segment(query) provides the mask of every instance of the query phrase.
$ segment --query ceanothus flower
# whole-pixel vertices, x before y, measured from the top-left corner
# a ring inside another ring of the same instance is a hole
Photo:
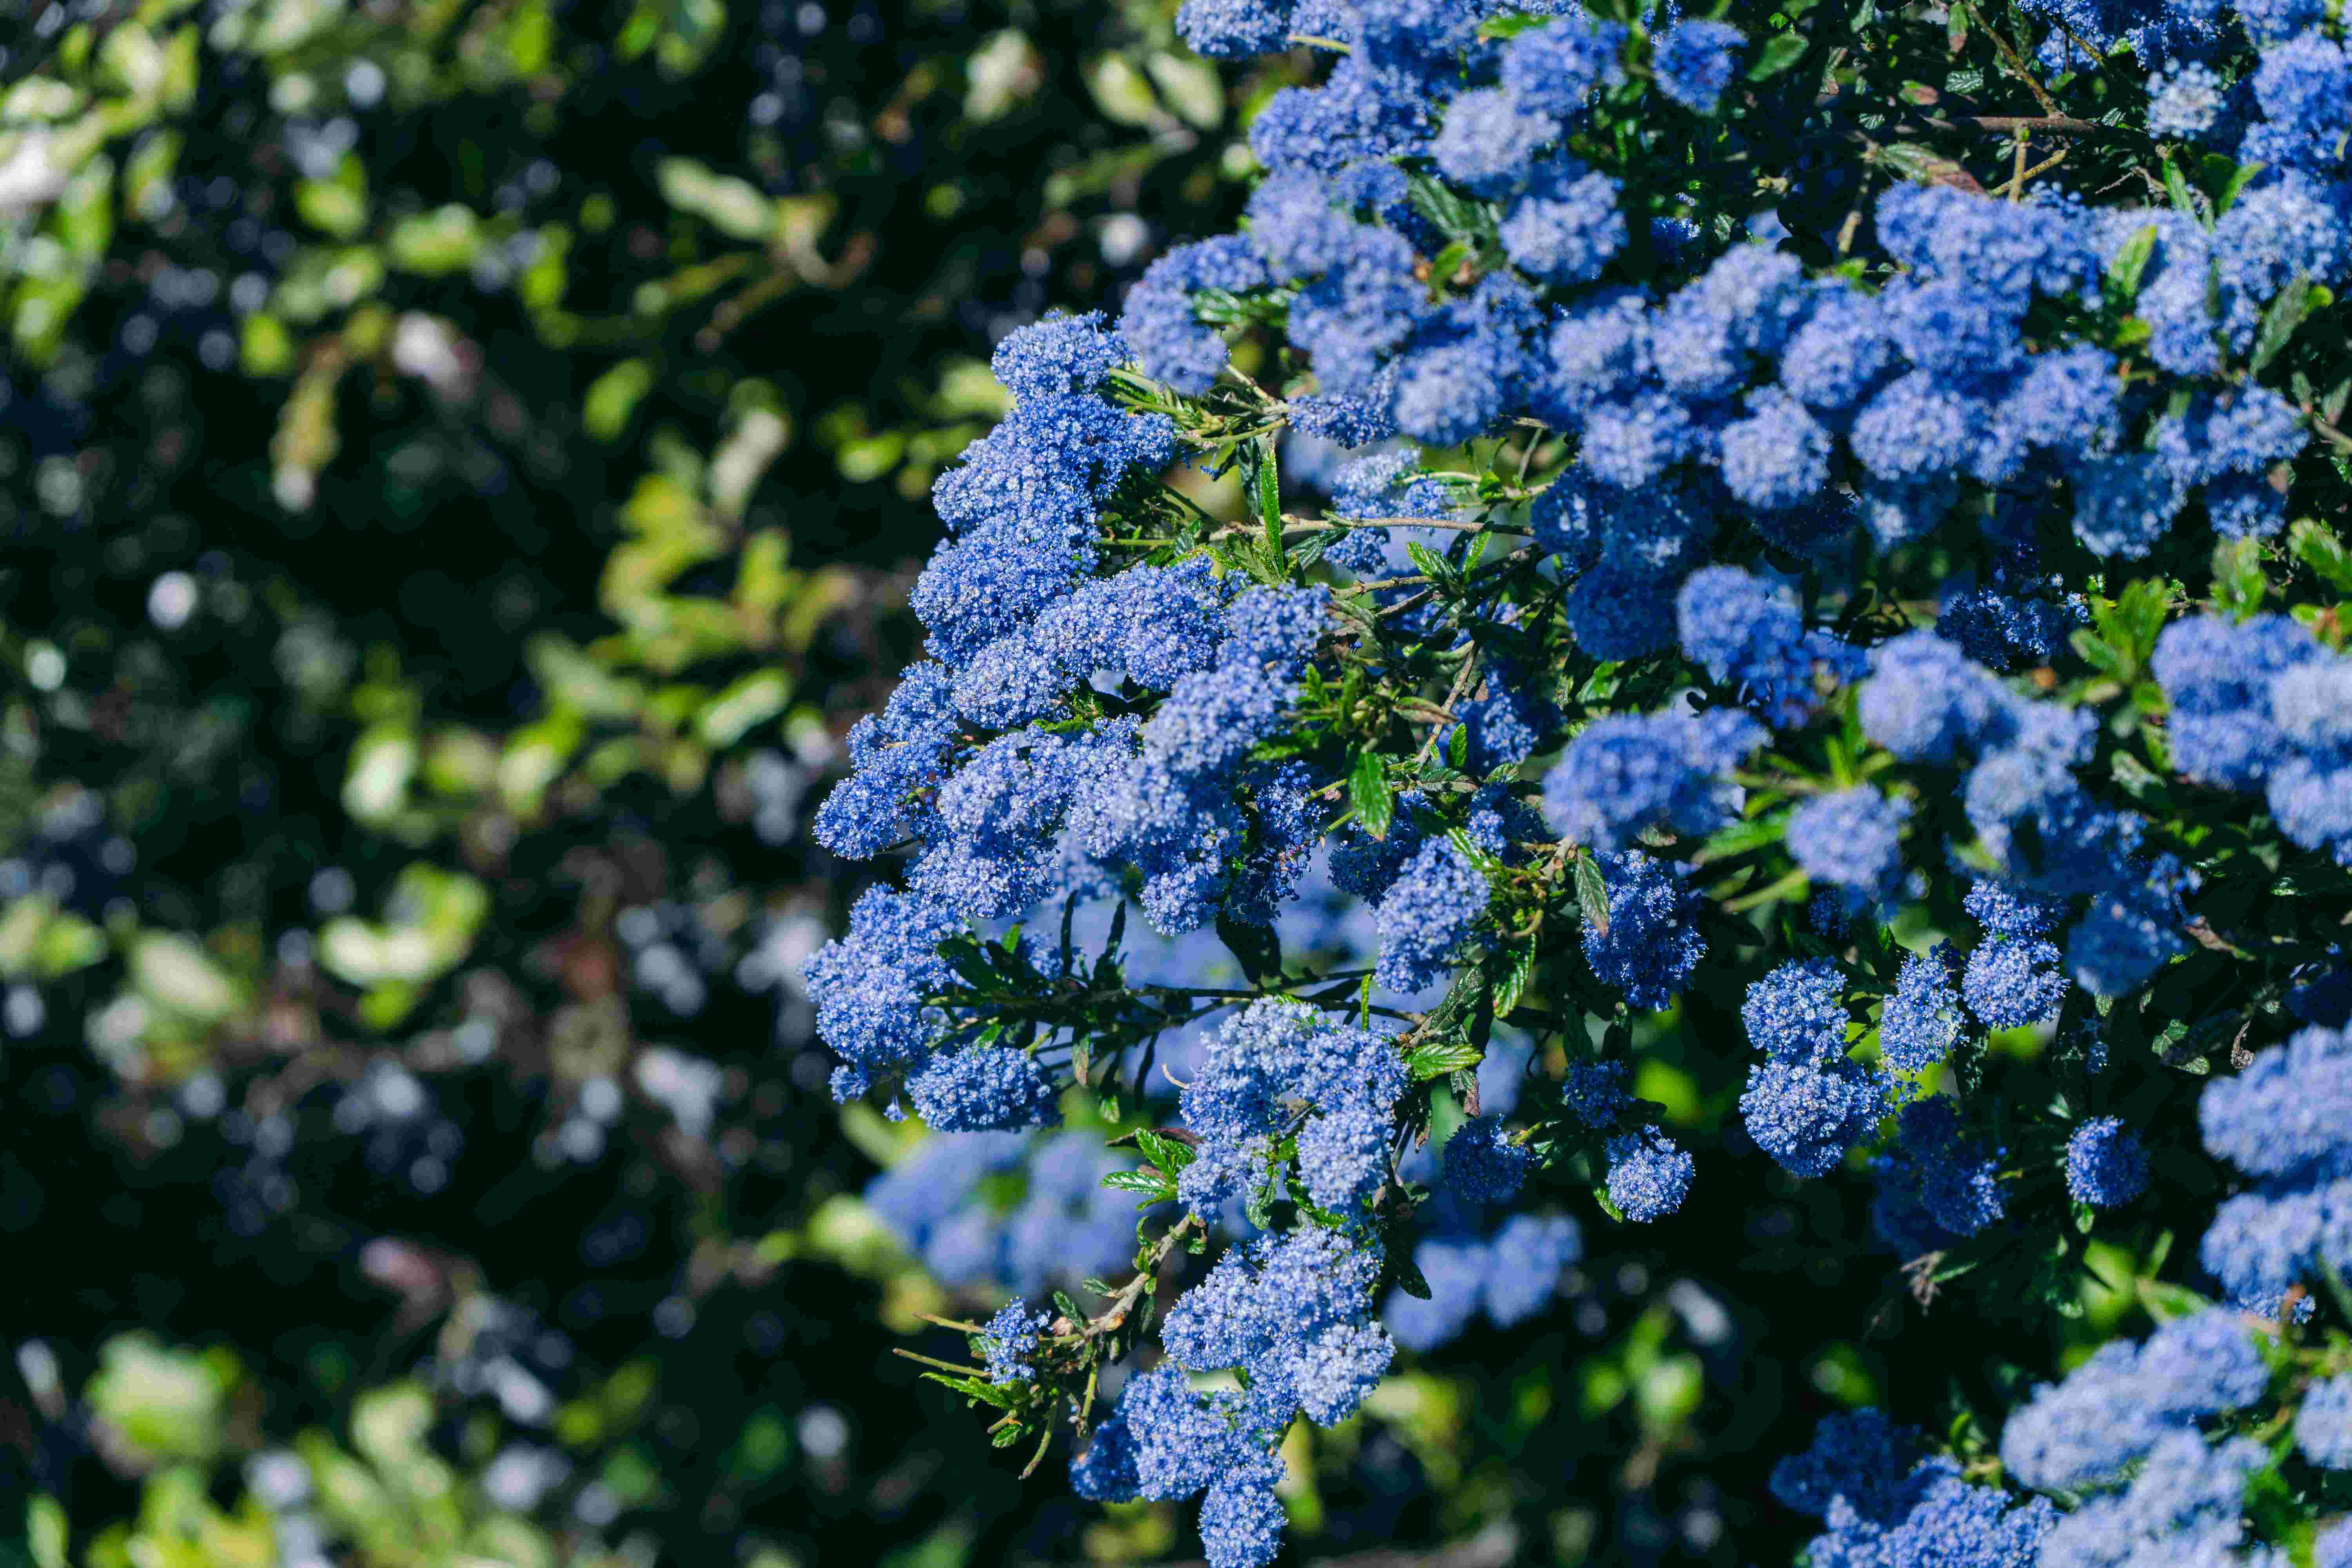
[[[2295,1444],[2313,1463],[2332,1470],[2352,1469],[2352,1376],[2338,1376],[2315,1383],[2305,1394],[2294,1426]]]
[[[1678,103],[1702,114],[1711,114],[1738,69],[1738,56],[1747,39],[1740,30],[1725,23],[1687,19],[1675,23],[1659,36],[1653,60],[1659,89]]]
[[[1597,978],[1622,990],[1631,1006],[1644,1010],[1666,1008],[1704,956],[1706,945],[1695,922],[1701,895],[1691,885],[1687,868],[1633,850],[1604,852],[1598,860],[1607,891],[1605,931],[1588,924],[1582,933],[1582,949]]]
[[[1047,1314],[1029,1309],[1025,1303],[1017,1300],[1007,1304],[984,1325],[981,1334],[986,1356],[986,1378],[991,1384],[1006,1384],[1028,1380],[1034,1374],[1034,1359],[1042,1333],[1050,1321]]]
[[[1808,799],[1791,815],[1786,834],[1790,851],[1811,880],[1848,888],[1881,902],[1896,892],[1902,873],[1901,832],[1912,811],[1910,804],[1864,785]]]
[[[1963,1036],[1966,1024],[1953,977],[1959,960],[1950,943],[1943,942],[1926,954],[1906,953],[1898,971],[1896,984],[1883,1006],[1880,1027],[1880,1050],[1886,1068],[1898,1072],[1917,1072],[1946,1058]]]
[[[1447,956],[1465,938],[1486,906],[1489,893],[1486,879],[1448,837],[1431,838],[1408,860],[1374,912],[1381,950],[1374,981],[1383,988],[1410,994],[1428,987],[1444,973]]]
[[[1544,782],[1544,807],[1554,826],[1570,839],[1601,850],[1622,848],[1644,827],[1666,826],[1701,837],[1726,824],[1736,808],[1738,791],[1722,777],[1763,740],[1762,727],[1742,713],[1714,710],[1696,715],[1677,710],[1652,716],[1613,715],[1595,721],[1572,740]]]
[[[2070,1135],[2066,1148],[2065,1176],[2069,1193],[2078,1201],[2101,1209],[2131,1203],[2147,1189],[2151,1173],[2147,1153],[2137,1134],[2119,1117],[2106,1116],[2085,1121]]]
[[[1672,1214],[1681,1206],[1694,1181],[1696,1163],[1668,1136],[1654,1128],[1612,1139],[1605,1147],[1608,1163],[1606,1184],[1611,1201],[1627,1220],[1647,1222]]]

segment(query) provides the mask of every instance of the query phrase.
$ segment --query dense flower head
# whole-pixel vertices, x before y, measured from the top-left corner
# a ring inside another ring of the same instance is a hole
[[[1790,853],[1811,879],[1852,889],[1876,900],[1892,895],[1901,874],[1901,831],[1912,810],[1908,803],[1864,787],[1836,792],[1809,800],[1792,815],[1787,830]]]
[[[1669,1215],[1679,1209],[1696,1177],[1696,1161],[1672,1139],[1653,1128],[1612,1139],[1607,1145],[1608,1168],[1606,1184],[1612,1204],[1629,1220],[1645,1222]]]
[[[1739,1103],[1747,1131],[1759,1148],[1790,1173],[1808,1178],[1822,1176],[1841,1163],[1847,1152],[1870,1138],[1890,1108],[1888,1089],[1882,1079],[1859,1064],[1843,1057],[1822,1062],[1774,1058],[1752,1068]]]
[[[1976,1234],[2003,1216],[2008,1202],[2000,1176],[2000,1153],[1965,1131],[1953,1100],[1935,1094],[1906,1104],[1897,1117],[1897,1136],[1878,1163],[1879,1192],[1874,1208],[1874,1226],[1895,1250],[1907,1258]]]
[[[1489,892],[1485,878],[1449,838],[1432,838],[1408,860],[1375,911],[1381,954],[1375,981],[1384,988],[1403,992],[1422,991],[1445,972],[1445,958],[1467,934],[1486,906]]]
[[[1924,1453],[1918,1433],[1893,1426],[1874,1408],[1825,1419],[1806,1452],[1780,1461],[1771,1477],[1771,1492],[1784,1505],[1822,1519],[1828,1529],[1807,1547],[1808,1560],[1818,1564],[1947,1563],[1973,1568],[2002,1568],[2031,1563],[2058,1519],[2047,1500],[2032,1499],[2019,1506],[1998,1489],[1968,1484],[1949,1460]]]
[[[1721,778],[1763,738],[1760,727],[1742,714],[1717,710],[1696,715],[1676,711],[1653,716],[1613,716],[1597,721],[1574,738],[1544,782],[1544,806],[1554,826],[1570,838],[1601,850],[1622,848],[1644,826],[1672,826],[1675,831],[1703,836],[1723,824],[1733,809],[1734,787]]]
[[[1895,986],[1883,1006],[1880,1028],[1880,1050],[1886,1068],[1898,1072],[1916,1072],[1946,1058],[1961,1038],[1967,1025],[1953,978],[1958,957],[1948,943],[1942,943],[1927,954],[1906,954]]]
[[[1736,72],[1745,37],[1738,28],[1719,22],[1686,20],[1671,25],[1656,40],[1654,62],[1659,89],[1675,101],[1700,113],[1711,113]]]
[[[1498,1117],[1481,1117],[1464,1124],[1445,1143],[1443,1156],[1445,1184],[1449,1190],[1467,1202],[1479,1205],[1506,1204],[1517,1194],[1537,1163],[1532,1150],[1509,1136]]]
[[[2055,944],[2042,939],[1996,938],[1983,943],[1969,954],[1962,980],[1962,992],[1971,1011],[1988,1028],[2005,1029],[2047,1022],[2055,1016],[2067,991],[2067,978],[2061,967],[2062,953]]]
[[[1582,937],[1583,951],[1597,978],[1622,990],[1630,1005],[1649,1011],[1668,1006],[1706,953],[1706,942],[1695,924],[1700,899],[1685,868],[1632,850],[1608,852],[1598,858],[1608,892],[1605,930],[1587,923]]]
[[[1774,1060],[1818,1065],[1843,1058],[1847,1047],[1848,1017],[1843,1001],[1845,980],[1834,964],[1822,959],[1783,964],[1750,986],[1741,1007],[1742,1017],[1751,1044]]]
[[[2294,1426],[2295,1444],[2313,1463],[2335,1470],[2352,1469],[2352,1376],[2338,1376],[2317,1383],[2306,1393]]]
[[[2151,1173],[2147,1155],[2137,1134],[2119,1117],[2108,1116],[2085,1121],[2070,1135],[2065,1150],[2065,1178],[2069,1193],[2078,1201],[2100,1208],[2113,1207],[2132,1202],[2147,1189]]]
[[[1050,1321],[1045,1313],[1030,1310],[1024,1302],[1017,1300],[1009,1303],[984,1325],[981,1335],[985,1346],[988,1381],[1000,1384],[1025,1381],[1034,1375],[1034,1362],[1042,1333]]]

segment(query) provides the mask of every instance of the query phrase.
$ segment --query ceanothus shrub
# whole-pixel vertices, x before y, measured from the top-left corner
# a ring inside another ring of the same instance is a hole
[[[807,974],[840,1093],[967,1137],[1108,1121],[1144,1159],[1105,1178],[1144,1207],[1130,1273],[972,1327],[978,1368],[940,1374],[1044,1447],[1074,1426],[1073,1484],[1095,1500],[1195,1498],[1212,1563],[1261,1564],[1279,1550],[1282,1432],[1346,1419],[1399,1357],[1542,1311],[1598,1224],[1669,1224],[1696,1181],[1854,1182],[1869,1193],[1871,1245],[1913,1281],[2029,1314],[2068,1300],[2099,1226],[2202,1232],[2168,1267],[2219,1302],[2107,1351],[2010,1415],[1999,1452],[1948,1453],[1882,1416],[1833,1421],[1778,1490],[1829,1525],[1814,1563],[2248,1562],[2352,1499],[2309,1477],[2349,1450],[2342,1368],[2311,1336],[2344,1329],[2343,957],[2352,887],[2352,557],[2329,523],[2352,505],[2352,356],[2336,292],[2352,273],[2352,65],[2342,16],[2305,0],[2230,9],[2043,0],[1924,12],[1738,3],[1706,19],[1629,5],[1191,0],[1179,31],[1214,57],[1290,50],[1314,75],[1265,102],[1248,133],[1262,173],[1240,231],[1177,246],[1146,271],[1118,321],[1052,319],[1007,337],[995,361],[1013,411],[935,489],[944,538],[913,593],[928,657],[857,730],[819,838],[888,871]],[[1674,1130],[1632,1089],[1643,1042],[1676,1029],[1738,1083],[1729,1124]],[[1167,940],[1217,942],[1243,983],[1131,965],[1129,920]],[[2288,1465],[2231,1414],[2284,1393],[2306,1458]],[[1237,481],[1238,516],[1171,482],[1187,465]]]

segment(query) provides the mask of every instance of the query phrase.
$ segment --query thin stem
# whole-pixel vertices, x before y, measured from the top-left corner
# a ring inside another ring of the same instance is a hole
[[[1452,686],[1444,704],[1444,721],[1451,723],[1453,713],[1466,698],[1475,680],[1480,662],[1474,644],[1472,655],[1465,660],[1462,668]],[[1416,769],[1426,764],[1444,730],[1444,724],[1434,724],[1425,738],[1415,760]]]
[[[2029,68],[1989,18],[1983,29],[2011,70],[2022,79],[2050,119],[2063,121],[2067,120],[2053,99]]]

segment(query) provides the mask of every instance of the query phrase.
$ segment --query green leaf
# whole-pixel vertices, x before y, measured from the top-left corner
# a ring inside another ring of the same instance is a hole
[[[1525,994],[1534,976],[1537,962],[1534,945],[1527,944],[1511,949],[1507,965],[1494,988],[1494,1015],[1506,1020]]]
[[[1427,1041],[1411,1047],[1406,1054],[1406,1064],[1413,1081],[1423,1081],[1442,1077],[1451,1072],[1474,1068],[1483,1060],[1485,1053],[1481,1047],[1467,1041]]]
[[[1350,800],[1360,824],[1376,839],[1384,840],[1393,818],[1394,800],[1388,787],[1382,762],[1376,751],[1367,749],[1359,752],[1349,774]]]
[[[2292,553],[2338,591],[2352,592],[2352,554],[2331,529],[2314,519],[2298,520],[2290,530],[2288,542]]]
[[[1103,1179],[1103,1186],[1141,1194],[1156,1201],[1170,1201],[1177,1196],[1175,1184],[1160,1173],[1149,1169],[1123,1169],[1108,1173]]]
[[[26,1522],[26,1539],[32,1560],[37,1568],[66,1568],[68,1535],[68,1518],[64,1509],[52,1496],[41,1495],[33,1499],[27,1505]]]
[[[1748,80],[1759,82],[1780,74],[1794,65],[1803,57],[1809,46],[1807,37],[1798,32],[1785,32],[1775,35],[1768,41],[1756,61],[1748,71]]]
[[[647,360],[635,357],[616,364],[592,383],[584,399],[582,425],[598,441],[611,441],[624,430],[635,406],[652,386],[653,368]]]
[[[663,196],[671,205],[703,218],[724,234],[740,240],[761,240],[774,233],[779,226],[777,204],[744,180],[718,174],[706,166],[688,158],[673,157],[661,160],[656,167],[656,180]]]
[[[2333,299],[2326,289],[2313,285],[2307,278],[2299,277],[2272,300],[2263,318],[2250,362],[2251,370],[2258,374],[2285,349],[2296,331],[2312,313]]]
[[[1609,930],[1607,889],[1595,858],[1589,853],[1578,855],[1574,864],[1574,879],[1580,913],[1591,935],[1594,937],[1606,937]]]
[[[2126,310],[2138,294],[2146,269],[2152,257],[2158,235],[2158,226],[2151,225],[2132,235],[2118,250],[2105,275],[2105,291],[2107,300],[2118,310]]]
[[[1511,13],[1487,18],[1479,25],[1478,36],[1483,38],[1506,39],[1541,25],[1551,18],[1544,16]]]
[[[2160,577],[2132,581],[2113,602],[2097,605],[2094,616],[2100,636],[2113,658],[2113,666],[2102,665],[2119,679],[2128,679],[2145,668],[2165,620],[2172,595],[2171,584]]]
[[[2269,165],[2258,162],[2237,166],[2223,184],[2216,203],[2217,213],[2227,213],[2247,184]]]
[[[1273,927],[1255,925],[1222,913],[1215,919],[1215,930],[1221,941],[1233,952],[1252,984],[1260,984],[1280,973],[1282,958],[1278,936]]]
[[[2191,216],[2208,230],[2212,227],[2213,220],[2209,209],[2196,198],[2189,184],[2184,171],[2177,161],[2168,159],[2164,167],[2168,192],[2176,208]]]
[[[1279,493],[1279,476],[1275,447],[1271,439],[1261,439],[1254,445],[1253,472],[1255,503],[1260,523],[1265,530],[1266,548],[1276,572],[1287,574],[1287,563],[1285,560]]]
[[[1450,595],[1457,590],[1460,583],[1460,573],[1453,564],[1426,546],[1417,542],[1408,542],[1407,552],[1413,564],[1435,584]]]
[[[925,1371],[921,1376],[1001,1409],[1010,1409],[1013,1400],[1013,1394],[971,1376],[956,1376],[934,1371]]]
[[[1407,1295],[1420,1300],[1430,1300],[1433,1294],[1425,1279],[1412,1259],[1410,1254],[1401,1249],[1392,1249],[1390,1255],[1396,1259],[1396,1277],[1398,1287]]]
[[[2260,607],[2268,587],[2262,567],[2263,550],[2259,541],[2250,537],[2222,541],[2215,549],[2212,563],[2214,602],[2233,619],[2242,620],[2253,615]]]
[[[1446,744],[1446,756],[1449,766],[1458,769],[1466,768],[1469,734],[1467,723],[1457,723],[1454,727]]]
[[[1196,1157],[1196,1150],[1179,1140],[1167,1137],[1154,1131],[1143,1130],[1136,1134],[1138,1145],[1150,1161],[1162,1171],[1172,1175],[1189,1166]]]

